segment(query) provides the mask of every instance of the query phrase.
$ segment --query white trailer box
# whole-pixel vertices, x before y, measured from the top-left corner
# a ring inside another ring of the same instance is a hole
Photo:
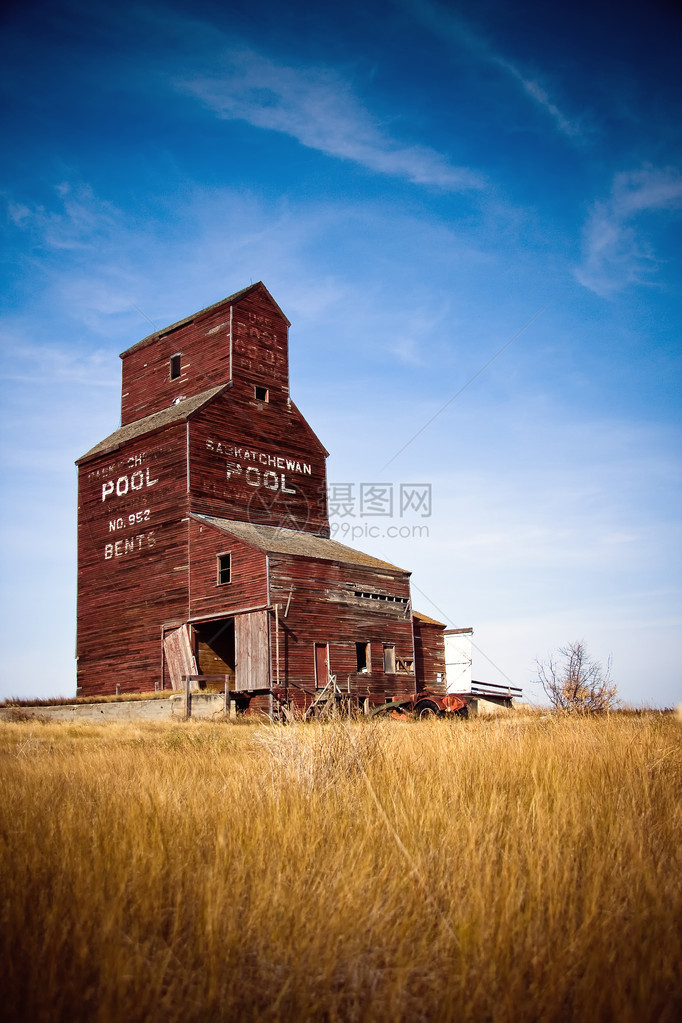
[[[461,693],[472,692],[472,642],[473,628],[447,629],[444,634],[446,678],[447,693]]]

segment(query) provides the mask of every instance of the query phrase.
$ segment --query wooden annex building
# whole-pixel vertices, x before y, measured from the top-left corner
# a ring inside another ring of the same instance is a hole
[[[140,341],[122,354],[121,427],[79,459],[77,695],[81,696],[181,688],[184,676],[197,676],[197,685],[212,685],[227,676],[239,710],[271,713],[282,705],[303,709],[328,685],[331,674],[353,705],[366,708],[426,689],[445,694],[443,625],[411,611],[409,572],[330,539],[326,489],[326,450],[289,396],[288,321],[262,283],[257,283]]]

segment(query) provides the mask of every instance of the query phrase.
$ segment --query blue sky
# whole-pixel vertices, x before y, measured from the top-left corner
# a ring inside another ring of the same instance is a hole
[[[385,0],[312,7],[306,3],[25,3],[6,10],[3,31],[2,283],[3,661],[0,696],[71,695],[75,689],[76,458],[119,425],[120,352],[148,333],[261,279],[291,319],[291,393],[330,452],[328,481],[352,486],[350,515],[331,518],[336,537],[412,570],[416,607],[452,626],[474,626],[474,677],[521,685],[535,701],[534,659],[578,638],[603,662],[612,655],[614,677],[626,702],[662,706],[682,700],[680,620],[680,312],[682,187],[679,49],[680,17],[672,3],[556,5]],[[368,517],[359,502],[363,483],[383,483],[395,497],[392,516]],[[401,489],[431,486],[431,509],[399,506]]]

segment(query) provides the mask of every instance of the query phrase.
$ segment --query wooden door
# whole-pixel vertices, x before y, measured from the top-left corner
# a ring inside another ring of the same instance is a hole
[[[315,667],[316,685],[319,689],[325,687],[329,681],[329,653],[328,644],[315,644]]]
[[[189,625],[184,625],[179,628],[166,633],[164,637],[164,656],[173,690],[184,688],[183,676],[198,674],[196,660],[193,652]]]
[[[242,691],[270,689],[270,677],[268,631],[268,611],[262,611],[235,616],[235,691]]]

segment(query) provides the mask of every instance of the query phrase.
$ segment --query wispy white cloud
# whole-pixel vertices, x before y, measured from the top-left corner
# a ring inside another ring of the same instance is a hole
[[[431,307],[423,303],[407,313],[403,310],[400,319],[400,329],[389,332],[385,344],[386,350],[398,361],[408,366],[424,366],[429,350],[429,343],[438,333],[448,316],[452,314],[451,303],[442,299]]]
[[[495,63],[520,84],[524,92],[549,115],[554,122],[556,128],[563,134],[570,137],[581,135],[583,130],[580,120],[572,120],[565,116],[550,96],[548,89],[538,81],[523,74],[519,68],[505,58],[491,54],[491,60]]]
[[[432,0],[397,0],[400,6],[409,11],[413,18],[440,40],[449,41],[472,54],[479,61],[496,66],[521,87],[523,92],[550,117],[558,131],[568,137],[579,137],[583,132],[583,127],[580,119],[572,119],[565,114],[552,97],[549,84],[538,79],[538,75],[531,75],[511,60],[496,51],[495,47],[469,23],[455,12]]]
[[[391,340],[387,346],[388,350],[396,359],[405,364],[415,366],[422,365],[423,359],[421,355],[415,338],[409,336],[401,335]]]
[[[650,282],[657,265],[656,255],[647,233],[647,219],[650,215],[677,212],[682,208],[682,174],[675,168],[645,167],[636,171],[620,173],[616,176],[609,197],[594,203],[583,230],[582,263],[575,271],[575,276],[582,285],[600,295],[606,297],[621,290],[629,284],[641,284]]]
[[[296,139],[303,145],[334,157],[352,161],[373,171],[450,191],[482,188],[482,176],[466,168],[453,166],[443,155],[428,147],[420,145],[404,145],[388,133],[381,124],[363,105],[348,82],[335,71],[323,67],[297,68],[278,63],[249,49],[233,49],[225,52],[223,69],[215,75],[187,77],[178,81],[178,87],[198,98],[222,118],[243,120],[257,127],[283,133]]]
[[[32,203],[16,198],[6,199],[7,216],[17,229],[30,239],[32,265],[52,289],[53,311],[57,306],[90,331],[107,334],[115,322],[122,319],[143,320],[144,312],[139,309],[140,276],[139,267],[142,255],[150,250],[152,232],[143,230],[130,217],[96,194],[88,183],[76,180],[61,182],[52,188],[53,196],[42,203]],[[13,358],[20,359],[23,346],[12,349]],[[59,376],[59,367],[56,362],[49,370]],[[21,379],[33,379],[32,370],[26,378],[21,370]],[[40,364],[48,365],[41,355]]]
[[[7,201],[7,212],[10,219],[18,229],[39,233],[43,245],[49,248],[59,250],[85,250],[98,244],[105,235],[109,234],[120,226],[118,212],[113,205],[96,197],[90,186],[84,183],[62,182],[54,188],[57,199],[56,208],[51,210],[40,204],[31,205],[11,200]]]
[[[2,375],[2,382],[56,385],[65,383],[110,388],[118,386],[118,382],[111,372],[112,352],[102,349],[79,351],[63,343],[53,345],[45,343],[35,343],[16,337],[0,328],[0,339],[5,359],[6,368]]]

